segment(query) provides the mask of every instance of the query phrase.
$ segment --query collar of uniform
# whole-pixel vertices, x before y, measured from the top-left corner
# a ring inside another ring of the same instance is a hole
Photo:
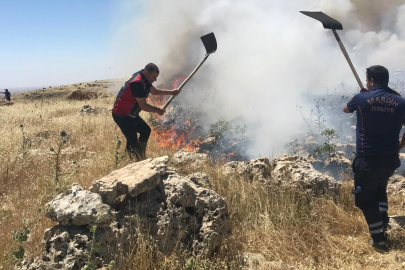
[[[145,82],[147,85],[151,86],[151,85],[147,79],[146,78],[144,74],[143,73],[144,69],[143,68],[140,72],[142,78]]]
[[[389,90],[387,89],[392,90],[388,87],[385,87],[380,85],[375,85],[370,91],[385,90]]]

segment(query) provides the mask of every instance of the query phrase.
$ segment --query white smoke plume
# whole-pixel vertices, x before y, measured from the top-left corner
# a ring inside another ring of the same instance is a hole
[[[321,23],[303,15],[299,11],[322,11],[340,21],[345,29],[339,33],[362,80],[365,81],[365,67],[376,64],[384,65],[389,69],[393,81],[395,70],[404,70],[405,56],[405,6],[402,0],[381,1],[377,0],[304,0],[300,1],[252,0],[248,1],[226,0],[216,0],[195,1],[185,0],[167,1],[152,0],[143,2],[135,1],[121,1],[117,14],[117,33],[113,47],[115,53],[117,76],[128,76],[152,61],[160,67],[161,74],[156,85],[170,88],[169,81],[178,75],[187,76],[206,54],[199,37],[214,31],[218,44],[218,51],[209,57],[205,64],[185,87],[183,92],[177,99],[181,102],[208,112],[207,124],[222,119],[237,121],[248,124],[248,132],[254,141],[250,152],[251,156],[280,154],[281,148],[301,126],[302,118],[296,106],[310,106],[302,101],[302,94],[323,91],[327,88],[341,90],[341,83],[347,85],[346,92],[356,93],[358,86],[330,30],[323,29]]]

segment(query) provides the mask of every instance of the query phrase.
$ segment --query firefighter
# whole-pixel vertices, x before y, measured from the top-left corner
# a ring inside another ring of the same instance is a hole
[[[11,95],[9,91],[7,90],[9,89],[5,89],[5,92],[0,92],[1,93],[5,95],[5,99],[10,102],[11,100]]]
[[[369,242],[376,250],[384,252],[388,251],[386,231],[389,223],[388,210],[388,201],[386,189],[388,180],[393,174],[396,169],[400,166],[399,151],[405,144],[405,140],[403,137],[399,142],[399,136],[402,126],[405,113],[405,100],[395,91],[388,87],[389,79],[389,72],[384,66],[372,66],[367,69],[366,75],[367,89],[362,89],[360,93],[354,96],[342,110],[346,113],[352,113],[356,111],[357,118],[356,135],[356,156],[353,162],[354,182],[354,189],[355,205],[362,210],[368,226],[371,239]]]
[[[127,140],[126,149],[131,159],[142,160],[146,158],[145,155],[147,143],[151,132],[151,129],[147,123],[139,116],[139,112],[143,110],[147,112],[152,112],[161,115],[165,114],[165,110],[152,106],[147,103],[147,98],[150,93],[154,95],[177,95],[181,92],[177,89],[170,90],[155,88],[152,84],[156,81],[159,74],[159,69],[155,64],[150,63],[145,66],[145,68],[133,74],[125,83],[120,90],[116,98],[112,112],[113,119],[120,128]]]

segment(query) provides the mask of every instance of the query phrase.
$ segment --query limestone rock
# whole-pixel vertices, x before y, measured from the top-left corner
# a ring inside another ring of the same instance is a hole
[[[85,114],[97,114],[97,109],[94,107],[90,105],[87,104],[83,106],[80,111],[80,114],[84,115]]]
[[[280,184],[298,186],[305,189],[313,190],[317,194],[333,194],[339,191],[341,184],[331,177],[321,173],[314,169],[312,165],[305,159],[303,157],[283,155],[272,160],[274,170],[271,173],[272,181]]]
[[[68,190],[65,195],[61,194],[47,204],[46,211],[46,216],[62,225],[78,225],[76,226],[87,225],[92,226],[96,224],[105,224],[109,223],[115,219],[115,214],[111,208],[107,205],[102,203],[101,196],[97,194],[87,191],[77,184],[73,184],[72,189]]]
[[[97,180],[93,186],[99,194],[83,190],[80,186],[76,185],[64,196],[58,196],[48,205],[47,216],[61,223],[46,231],[44,236],[45,250],[42,256],[31,260],[25,260],[18,265],[17,269],[31,270],[44,269],[81,269],[87,261],[87,256],[93,244],[102,245],[102,249],[93,252],[91,260],[98,269],[106,266],[114,259],[119,266],[119,258],[115,256],[132,250],[139,237],[144,237],[150,246],[154,246],[163,252],[169,254],[177,249],[186,250],[197,256],[209,257],[221,243],[223,238],[230,233],[229,215],[227,205],[224,199],[213,191],[193,182],[192,178],[199,183],[203,179],[208,180],[205,174],[194,174],[189,177],[181,176],[173,170],[166,171],[167,156],[135,163],[115,172],[108,182]],[[112,218],[107,214],[113,211],[99,211],[96,206],[100,205],[105,209],[112,209],[107,205],[102,203],[100,193],[104,195],[106,200],[115,201],[117,194],[125,189],[128,191],[115,207],[117,214]],[[100,212],[102,224],[98,224],[93,243],[93,234],[85,224],[94,224],[93,216],[97,216]],[[142,187],[136,188],[134,183],[125,182],[125,180],[144,179],[147,183],[137,182]],[[154,186],[155,176],[159,182]],[[69,213],[62,215],[57,214],[64,211]],[[98,199],[86,200],[93,197]]]
[[[326,173],[334,178],[338,180],[341,180],[343,174],[351,174],[352,170],[352,163],[349,159],[342,156],[335,156],[335,157],[327,159],[326,161],[318,161],[320,160],[311,161],[307,159],[314,167],[314,168],[322,173]]]
[[[209,157],[208,155],[204,153],[200,153],[190,152],[183,150],[177,151],[174,155],[172,160],[175,165],[182,166],[199,167],[201,166],[208,161],[209,161]]]
[[[271,166],[269,160],[265,157],[254,159],[248,161],[234,161],[226,163],[223,168],[223,173],[226,175],[236,175],[239,177],[246,177],[251,180],[256,181],[260,181],[264,182],[271,177]]]
[[[95,269],[99,269],[105,265],[107,265],[114,259],[106,246],[113,244],[111,241],[114,237],[113,231],[109,228],[96,228],[95,237],[93,241],[93,233],[87,228],[75,226],[64,226],[59,225],[46,230],[44,234],[43,241],[46,250],[41,257],[29,260],[24,260],[16,266],[16,269],[21,270],[51,270],[58,269],[81,270],[87,263],[88,259],[87,254],[89,254],[92,246],[98,245],[100,247],[96,252],[93,250],[91,261],[95,264]]]
[[[114,206],[117,198],[122,195],[128,195],[133,197],[152,189],[159,184],[162,175],[166,173],[168,158],[169,157],[166,156],[154,159],[148,159],[128,165],[121,169],[114,171],[108,175],[98,180],[94,181],[90,190],[101,195],[103,202],[109,205]]]
[[[210,256],[213,253],[214,249],[220,245],[223,237],[230,233],[229,216],[227,205],[224,199],[213,191],[202,187],[195,184],[188,178],[175,173],[164,176],[163,181],[154,189],[135,198],[129,198],[126,208],[120,212],[120,216],[124,216],[120,223],[121,228],[125,228],[129,222],[127,221],[131,214],[142,213],[142,215],[138,215],[138,219],[149,228],[150,233],[157,242],[162,251],[170,253],[180,245],[184,248],[190,249],[194,254]]]
[[[211,185],[209,177],[204,173],[198,172],[197,173],[193,173],[187,176],[191,181],[197,185],[207,188],[210,188]]]
[[[396,195],[405,195],[405,177],[401,175],[397,174],[394,174],[389,180],[387,187],[387,191],[389,194]]]
[[[202,150],[209,151],[213,149],[217,141],[217,137],[216,136],[212,136],[208,138],[199,143],[199,148]]]

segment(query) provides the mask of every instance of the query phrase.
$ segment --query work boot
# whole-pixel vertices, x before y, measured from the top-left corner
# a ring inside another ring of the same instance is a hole
[[[381,252],[387,252],[389,251],[387,243],[387,237],[385,233],[383,231],[382,233],[374,234],[370,235],[372,236],[372,238],[369,242],[369,243],[376,251]]]
[[[147,142],[138,142],[139,146],[140,157],[143,158],[140,160],[145,160],[146,158],[146,154]]]

